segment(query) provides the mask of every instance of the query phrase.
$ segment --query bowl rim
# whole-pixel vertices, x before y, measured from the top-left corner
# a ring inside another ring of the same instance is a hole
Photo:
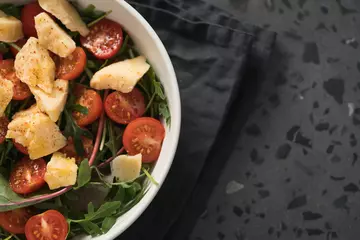
[[[141,200],[131,209],[126,213],[127,217],[120,228],[114,228],[116,225],[108,231],[105,235],[96,237],[96,239],[108,240],[114,239],[120,235],[134,223],[138,219],[151,203],[157,194],[165,180],[168,174],[173,162],[179,141],[181,125],[181,105],[179,88],[177,79],[173,65],[169,55],[165,47],[156,32],[142,15],[128,3],[124,0],[114,0],[123,7],[140,22],[149,33],[160,53],[166,62],[166,67],[170,73],[169,80],[172,84],[172,88],[174,88],[174,100],[171,104],[171,108],[175,114],[176,120],[172,115],[171,130],[174,139],[171,143],[171,148],[166,158],[168,159],[168,164],[164,168],[160,176],[156,176],[159,186],[149,186],[149,190]],[[127,214],[131,212],[131,216]],[[118,219],[124,216],[125,214],[118,218]]]

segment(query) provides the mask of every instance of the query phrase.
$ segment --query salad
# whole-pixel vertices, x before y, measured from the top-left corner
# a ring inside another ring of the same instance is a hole
[[[0,3],[0,239],[63,240],[82,234],[96,236],[106,233],[115,223],[117,218],[137,204],[146,193],[149,184],[158,184],[149,173],[159,156],[165,136],[165,129],[160,120],[170,125],[170,115],[167,101],[162,85],[145,57],[138,53],[131,38],[121,25],[107,18],[111,12],[100,12],[92,5],[82,9],[66,0],[40,0],[21,6]]]

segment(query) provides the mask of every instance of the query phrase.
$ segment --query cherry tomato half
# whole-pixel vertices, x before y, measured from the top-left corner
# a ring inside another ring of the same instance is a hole
[[[103,19],[90,28],[90,32],[88,36],[79,38],[83,47],[87,49],[95,56],[99,59],[108,59],[114,56],[120,49],[122,45],[123,41],[123,33],[121,25],[115,22],[108,19]]]
[[[10,211],[4,212],[0,212],[0,226],[5,230],[13,234],[21,234],[25,233],[25,225],[29,218],[33,215],[33,211],[29,208],[20,208]]]
[[[105,110],[108,117],[114,121],[120,124],[127,124],[139,117],[140,117],[144,114],[146,106],[145,107],[145,102],[144,98],[142,94],[138,89],[134,88],[132,92],[128,93],[122,93],[117,91],[112,93],[106,98],[105,103]]]
[[[34,17],[43,12],[45,12],[40,6],[37,1],[25,5],[23,8],[21,12],[21,20],[23,28],[24,35],[27,37],[37,37],[37,32],[35,28],[35,21]]]
[[[6,75],[15,71],[14,68],[14,60],[12,59],[8,59],[4,60],[1,60],[0,63],[0,76],[5,78]]]
[[[67,145],[59,151],[63,153],[68,157],[73,158],[75,158],[77,163],[79,164],[84,158],[90,158],[91,153],[92,155],[93,147],[93,143],[92,139],[86,138],[87,137],[82,137],[82,141],[84,148],[85,151],[85,155],[83,156],[78,156],[75,149],[74,143],[72,137],[69,137],[67,141]]]
[[[16,75],[14,67],[14,60],[12,59],[6,59],[8,60],[4,60],[0,61],[0,75],[6,79],[12,81],[13,85],[13,99],[16,100],[23,100],[31,96],[32,94],[27,84],[24,83],[20,81],[20,80]]]
[[[98,119],[101,114],[103,110],[103,105],[102,100],[100,96],[96,91],[91,89],[87,89],[79,85],[78,84],[75,88],[75,96],[77,97],[76,104],[82,105],[88,109],[88,114],[84,114],[79,112],[73,112],[73,116],[79,126],[82,127],[86,126],[92,123]]]
[[[9,184],[13,191],[19,194],[28,194],[33,192],[41,188],[45,183],[44,177],[46,170],[46,164],[45,160],[41,158],[35,160],[31,160],[27,157],[24,157],[17,163],[13,169],[10,174]]]
[[[18,40],[15,44],[20,47],[22,47],[26,44],[27,40],[23,38],[23,39]],[[14,57],[16,57],[16,56],[19,51],[16,49],[12,47],[10,47],[10,51],[11,51]]]
[[[29,154],[27,148],[22,145],[23,144],[17,143],[14,139],[12,140],[14,145],[17,150],[26,155],[27,155]]]
[[[57,61],[56,59],[56,64],[57,68],[56,73],[58,79],[69,80],[73,80],[80,76],[83,71],[84,71],[86,64],[87,59],[85,51],[80,47],[77,47],[73,53],[69,56],[66,58],[62,58],[58,57]]]
[[[1,144],[5,141],[5,137],[7,133],[9,121],[7,117],[5,116],[4,116],[0,118],[0,144]]]
[[[11,99],[18,100],[24,100],[32,95],[32,94],[27,84],[24,83],[20,81],[21,80],[17,77],[15,72],[13,72],[8,74],[4,77],[8,80],[12,81],[13,85],[13,98]]]
[[[25,226],[25,235],[28,240],[65,240],[67,236],[68,232],[68,225],[66,220],[64,216],[59,212],[55,210],[49,210],[41,214],[36,215],[30,218],[27,222]]]
[[[124,132],[123,137],[123,144],[125,149],[129,155],[135,155],[141,153],[142,155],[142,162],[147,163],[152,162],[157,160],[159,156],[161,149],[163,140],[165,136],[165,130],[162,124],[156,119],[147,117],[143,117],[135,120],[128,124]]]

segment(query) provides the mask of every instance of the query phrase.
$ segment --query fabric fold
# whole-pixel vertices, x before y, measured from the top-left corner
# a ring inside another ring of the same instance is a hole
[[[247,68],[250,64],[249,60],[255,59],[254,54],[255,50],[261,53],[263,48],[272,48],[262,41],[258,43],[257,36],[263,34],[259,28],[248,26],[244,27],[241,23],[217,9],[200,1],[176,0],[138,0],[130,3],[142,14],[155,30],[163,42],[172,60],[179,83],[182,106],[182,128],[177,153],[167,179],[152,203],[140,218],[125,232],[121,235],[121,239],[148,239],[150,235],[152,239],[161,240],[180,215],[194,188],[221,128],[225,121],[230,107],[237,94]],[[259,48],[254,49],[255,44],[259,44]],[[270,42],[269,38],[265,39]]]

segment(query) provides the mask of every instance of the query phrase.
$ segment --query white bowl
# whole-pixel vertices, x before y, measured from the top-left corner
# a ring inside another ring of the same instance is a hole
[[[171,116],[171,127],[167,128],[167,132],[159,159],[156,164],[151,175],[160,183],[159,188],[151,184],[148,192],[139,203],[118,219],[116,223],[108,233],[92,239],[101,240],[110,240],[114,239],[128,228],[145,210],[154,198],[165,179],[171,166],[176,150],[180,133],[181,117],[180,95],[176,77],[171,61],[167,52],[161,41],[155,32],[146,20],[131,6],[123,0],[76,0],[82,7],[86,7],[89,3],[95,5],[97,9],[104,11],[112,10],[112,13],[107,17],[121,24],[134,41],[141,54],[145,56],[151,64],[163,85],[168,99]],[[0,0],[0,3],[8,3],[21,4],[32,1],[29,0]],[[91,237],[82,237],[79,239],[91,239]]]

